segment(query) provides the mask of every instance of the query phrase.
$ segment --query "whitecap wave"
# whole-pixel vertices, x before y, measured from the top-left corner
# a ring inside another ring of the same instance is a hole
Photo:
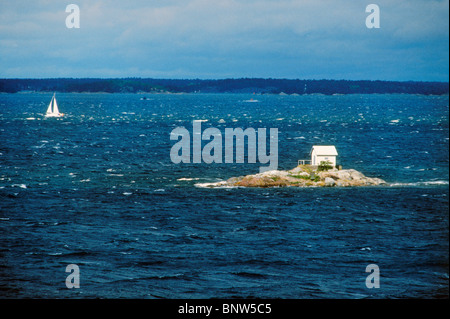
[[[227,189],[238,188],[241,186],[233,186],[227,185],[227,182],[225,181],[221,181],[223,182],[205,183],[198,183],[194,184],[195,187],[202,188],[214,188]]]
[[[389,186],[394,186],[392,187],[399,186],[422,186],[441,185],[449,185],[449,181],[437,180],[435,181],[425,181],[421,182],[403,183],[390,183]]]
[[[12,184],[11,187],[19,187],[25,189],[28,187],[24,184]]]

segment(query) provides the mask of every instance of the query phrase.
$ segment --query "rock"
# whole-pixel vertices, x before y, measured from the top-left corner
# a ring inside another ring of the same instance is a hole
[[[327,171],[323,171],[325,172],[319,172],[318,174],[321,179],[330,178],[335,179],[339,179],[339,177],[333,172]]]
[[[356,180],[360,180],[364,178],[365,176],[361,173],[353,169],[348,169],[350,170],[347,170],[351,177],[351,179]]]
[[[287,171],[271,170],[272,171],[267,171],[256,175],[266,176],[273,177],[283,177],[288,175],[289,173]]]
[[[387,183],[383,180],[379,178],[373,178],[377,184],[377,185],[381,184],[385,184]]]
[[[304,177],[310,176],[310,174],[306,172],[302,172],[298,175],[302,176],[306,176]]]
[[[229,179],[226,181],[228,184],[232,184],[236,183],[240,181],[245,177],[243,176],[239,177],[233,177]]]
[[[326,177],[324,181],[326,186],[332,186],[336,185],[336,181],[332,178],[328,177]]]
[[[348,170],[341,170],[336,173],[336,175],[338,178],[339,179],[345,179],[347,180],[352,179],[350,173],[349,174]]]
[[[197,184],[195,186],[204,187],[284,187],[288,186],[295,187],[307,187],[311,186],[322,187],[333,187],[370,186],[384,184],[384,180],[377,178],[369,178],[360,172],[353,169],[341,170],[332,169],[328,171],[318,172],[308,165],[301,165],[289,171],[273,170],[248,176],[233,177],[224,182]]]
[[[296,175],[294,174],[299,174],[300,172],[304,172],[303,171],[302,167],[298,166],[293,169],[289,171],[291,172],[289,173]]]

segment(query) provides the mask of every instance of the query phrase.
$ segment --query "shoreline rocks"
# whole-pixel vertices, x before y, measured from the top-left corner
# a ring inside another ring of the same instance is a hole
[[[316,167],[308,165],[300,165],[295,168],[287,171],[277,170],[268,171],[256,174],[237,177],[233,177],[225,181],[213,183],[206,183],[200,184],[197,186],[214,188],[217,187],[303,187],[343,187],[366,186],[374,186],[387,183],[379,178],[375,178],[367,177],[359,171],[352,169],[339,170],[335,168],[325,171],[318,171]]]

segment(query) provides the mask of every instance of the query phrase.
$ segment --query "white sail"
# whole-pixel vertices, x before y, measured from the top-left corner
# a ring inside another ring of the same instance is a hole
[[[52,106],[54,97],[53,97],[50,102],[46,112],[46,114],[51,114],[52,112]]]
[[[54,94],[47,109],[45,117],[59,117],[63,115],[64,114],[59,113],[59,110],[55,96]]]
[[[53,111],[54,114],[59,114],[59,111],[56,99],[54,96]]]

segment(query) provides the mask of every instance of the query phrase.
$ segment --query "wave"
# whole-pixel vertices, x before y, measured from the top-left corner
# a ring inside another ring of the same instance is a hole
[[[241,186],[231,186],[226,184],[226,181],[221,181],[221,182],[203,183],[198,183],[194,184],[195,187],[204,188],[214,188],[225,189],[238,188]]]
[[[68,253],[56,252],[49,253],[46,255],[55,256],[66,257],[83,256],[87,256],[92,254],[91,252],[85,251],[76,251],[74,252],[66,252]]]
[[[249,278],[267,278],[267,276],[268,275],[259,273],[245,272],[233,272],[231,273],[237,276]]]
[[[25,189],[27,188],[27,185],[25,184],[12,184],[11,187],[19,187]]]
[[[434,181],[427,181],[421,182],[403,183],[391,183],[387,185],[391,186],[423,186],[442,185],[449,185],[449,181],[441,180],[438,180]]]
[[[441,180],[437,180],[433,181],[414,182],[408,183],[391,183],[383,184],[391,187],[406,187],[425,186],[448,185],[449,185],[449,181]],[[234,186],[226,185],[226,181],[221,181],[223,182],[202,183],[198,183],[194,184],[195,187],[204,188],[214,188],[223,189],[242,188],[246,188],[243,186]],[[309,186],[306,188],[315,188],[320,186]]]

